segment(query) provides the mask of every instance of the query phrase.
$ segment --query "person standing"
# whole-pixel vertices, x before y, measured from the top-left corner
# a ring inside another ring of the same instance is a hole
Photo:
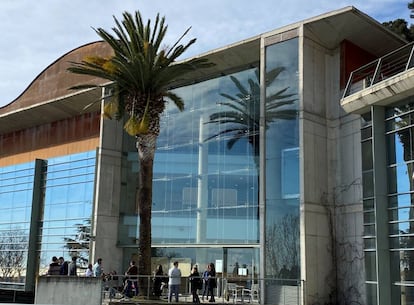
[[[68,274],[66,275],[73,276],[77,276],[77,267],[76,263],[77,257],[75,256],[71,258],[73,259],[72,260],[68,267]]]
[[[88,264],[88,267],[85,272],[85,277],[92,277],[93,275],[93,266],[92,264]]]
[[[138,295],[138,269],[136,265],[135,266],[135,261],[131,260],[130,263],[129,267],[125,273],[127,282],[126,289],[125,293],[127,297],[131,297],[132,291],[133,286],[135,290],[135,296]]]
[[[181,271],[178,267],[179,264],[178,261],[175,261],[172,268],[170,268],[168,273],[169,279],[168,286],[169,284],[169,289],[168,302],[171,303],[172,301],[172,296],[174,293],[176,302],[180,301],[179,300],[179,289],[181,282]]]
[[[202,275],[202,286],[203,284],[202,290],[203,290],[202,295],[202,299],[204,302],[204,298],[207,294],[207,302],[208,300],[208,287],[207,283],[208,279],[208,265],[207,265],[205,270]]]
[[[52,258],[52,262],[49,264],[48,275],[60,275],[60,266],[58,260],[56,256],[53,256]]]
[[[161,264],[159,264],[155,270],[154,272],[153,283],[153,295],[157,297],[160,297],[162,293],[162,287],[164,278],[164,274],[163,269]]]
[[[214,293],[214,288],[218,287],[217,286],[216,278],[216,274],[215,267],[213,263],[210,263],[208,266],[208,276],[207,285],[208,287],[207,298],[210,293],[210,298],[209,302],[215,302]]]
[[[96,277],[103,277],[103,271],[102,262],[102,258],[98,258],[96,262],[93,267],[93,276]]]
[[[192,295],[193,303],[200,303],[200,300],[198,294],[198,289],[201,289],[202,285],[200,274],[199,274],[197,266],[193,266],[192,270],[190,274],[189,279],[191,286],[191,291]]]
[[[64,260],[64,258],[63,257],[59,257],[60,267],[60,275],[68,275],[68,262]]]

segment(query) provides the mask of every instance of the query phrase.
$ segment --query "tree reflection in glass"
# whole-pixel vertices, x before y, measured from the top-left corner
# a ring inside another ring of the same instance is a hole
[[[260,135],[259,129],[260,125],[260,79],[259,70],[255,69],[255,79],[249,78],[247,84],[243,84],[240,80],[233,76],[229,76],[234,85],[238,91],[234,96],[226,93],[219,94],[227,100],[222,102],[218,102],[217,105],[223,106],[225,110],[212,113],[209,120],[206,124],[211,124],[215,123],[226,127],[217,133],[205,139],[206,141],[226,135],[230,136],[227,142],[227,149],[232,149],[236,142],[245,137],[253,149],[254,159],[257,169],[259,169],[259,153],[260,147],[259,143]],[[295,107],[291,107],[295,102],[294,94],[287,93],[289,86],[278,91],[266,94],[265,109],[265,129],[269,129],[269,124],[277,120],[285,120],[294,119],[298,113]],[[284,67],[277,67],[266,73],[266,89],[275,82],[277,78],[285,69]]]

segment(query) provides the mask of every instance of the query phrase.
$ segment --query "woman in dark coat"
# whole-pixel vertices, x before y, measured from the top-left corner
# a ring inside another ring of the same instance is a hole
[[[210,295],[210,299],[209,302],[215,302],[214,295],[214,288],[218,287],[217,286],[216,278],[216,274],[215,267],[213,263],[210,263],[208,266],[208,279],[207,283],[208,287],[207,298],[209,294]]]
[[[200,300],[198,294],[198,289],[201,289],[202,287],[202,283],[201,279],[197,266],[193,266],[193,268],[189,277],[191,291],[193,299],[193,303],[200,303]]]
[[[162,265],[158,265],[154,272],[153,285],[153,295],[159,297],[161,296],[162,290],[162,284],[165,279],[164,280],[165,276],[163,270]]]

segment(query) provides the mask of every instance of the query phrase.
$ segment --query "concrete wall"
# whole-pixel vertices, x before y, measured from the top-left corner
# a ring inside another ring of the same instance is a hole
[[[361,172],[360,137],[359,138],[360,122],[357,116],[347,115],[340,106],[340,47],[339,42],[336,48],[326,47],[304,27],[303,50],[303,69],[301,83],[303,87],[302,98],[301,155],[303,192],[301,199],[301,225],[302,277],[305,287],[305,304],[335,302],[336,295],[342,300],[361,302],[361,297],[364,293],[363,270]],[[347,289],[357,292],[355,296],[343,295]]]
[[[35,304],[52,304],[77,305],[81,304],[96,305],[102,305],[102,279],[91,277],[79,277],[57,276],[44,276],[38,278],[35,296]]]
[[[91,251],[91,259],[94,263],[99,257],[103,260],[102,265],[105,274],[114,271],[119,274],[123,274],[122,261],[122,249],[117,247],[118,241],[118,228],[120,203],[122,142],[123,134],[123,127],[122,122],[104,119],[101,123],[101,129],[100,146],[98,152],[98,158],[97,177],[92,226],[93,244]]]

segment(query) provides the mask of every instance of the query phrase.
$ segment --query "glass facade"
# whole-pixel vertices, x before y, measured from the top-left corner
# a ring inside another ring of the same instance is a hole
[[[35,169],[34,162],[16,165],[0,168],[0,279],[2,285],[6,285],[13,283],[22,285],[25,283],[25,279],[29,246],[29,236],[32,205],[33,181]]]
[[[89,257],[89,246],[95,175],[96,151],[88,152],[49,159],[46,168],[44,168],[46,178],[44,188],[44,212],[42,216],[42,221],[40,237],[40,273],[46,272],[52,256],[62,256],[65,260],[69,260],[73,256],[77,256],[80,267],[87,268]]]
[[[408,304],[414,302],[414,216],[414,173],[413,169],[414,153],[414,132],[414,99],[410,99],[391,107],[387,108],[385,122],[386,129],[388,182],[388,209],[390,257],[391,279],[394,286],[392,292],[394,300],[401,304]]]
[[[265,115],[266,127],[264,136],[260,134],[260,120],[261,111],[259,66],[253,66],[230,74],[176,89],[176,93],[185,100],[185,109],[182,113],[170,102],[161,120],[161,133],[158,139],[154,165],[152,222],[152,235],[154,255],[159,263],[164,263],[168,268],[168,261],[179,259],[182,270],[196,263],[203,267],[210,262],[216,262],[225,276],[242,274],[257,275],[259,270],[260,228],[259,195],[259,176],[261,168],[260,139],[266,139],[267,192],[266,197],[267,246],[266,251],[270,258],[267,276],[289,278],[299,278],[299,182],[298,79],[298,39],[292,39],[267,48],[266,56],[267,76]],[[125,204],[119,231],[121,243],[126,247],[138,236],[136,218],[133,207]],[[129,165],[125,167],[125,189],[134,192],[132,173],[138,170],[136,151],[131,151],[125,159]]]
[[[366,284],[367,300],[369,300],[368,304],[376,304],[377,294],[377,274],[376,267],[377,263],[376,246],[376,225],[374,199],[374,177],[373,173],[374,169],[373,158],[373,154],[372,123],[371,114],[368,113],[362,116],[361,142],[362,152],[362,166],[363,190],[363,202],[364,244],[365,274]]]
[[[266,145],[266,175],[265,232],[265,257],[269,259],[265,263],[266,277],[274,277],[294,279],[299,279],[299,195],[300,191],[299,182],[299,122],[297,113],[299,104],[298,95],[298,39],[293,39],[266,47],[266,109],[265,113],[266,131],[265,139]],[[269,82],[275,73],[280,73],[273,82]],[[278,93],[279,97],[275,98]]]
[[[259,270],[259,226],[258,187],[259,159],[254,150],[259,132],[260,94],[259,90],[258,68],[254,67],[189,86],[176,89],[176,93],[185,100],[185,109],[182,113],[170,103],[163,115],[161,123],[161,133],[158,140],[154,166],[152,224],[152,237],[156,261],[163,263],[163,258],[180,259],[180,267],[185,275],[186,268],[196,263],[203,267],[210,262],[217,263],[222,273],[232,273],[236,263],[250,274]],[[136,216],[124,217],[120,231],[137,234]],[[131,152],[127,159],[131,161],[128,170],[133,171],[138,169],[133,164],[137,161],[136,152]],[[237,84],[242,84],[249,93],[243,96]],[[249,80],[255,81],[255,86],[249,88]],[[132,191],[134,187],[126,187]]]
[[[385,108],[385,116],[382,122],[377,121],[373,123],[370,114],[363,116],[365,124],[361,131],[362,141],[362,153],[364,209],[364,238],[367,293],[367,304],[377,304],[378,297],[377,292],[383,285],[383,279],[377,274],[377,264],[386,265],[389,270],[391,283],[391,298],[393,304],[411,304],[414,300],[414,242],[414,219],[413,215],[414,201],[414,190],[413,185],[414,175],[413,166],[414,156],[413,152],[414,144],[414,100],[410,98],[392,106]],[[373,124],[375,129],[377,125],[383,124],[385,130],[387,199],[386,215],[382,215],[382,211],[377,205],[374,176],[375,168],[374,161],[375,153],[373,149]],[[380,217],[385,217],[388,225],[388,235],[389,261],[383,261],[378,258],[378,222]]]
[[[41,163],[39,178],[37,178],[35,162],[16,165],[0,168],[0,263],[1,281],[5,283],[16,283],[24,284],[26,272],[29,248],[35,250],[40,258],[38,274],[46,274],[52,256],[61,256],[68,260],[74,255],[78,256],[80,265],[85,265],[89,258],[89,244],[94,184],[96,151],[82,153],[50,159]],[[28,244],[33,240],[37,241],[37,244]],[[33,223],[39,224],[39,227],[33,227]],[[33,216],[36,219],[30,224]],[[33,234],[37,237],[30,239]],[[31,229],[37,232],[30,233]],[[40,194],[37,199],[35,194]]]

